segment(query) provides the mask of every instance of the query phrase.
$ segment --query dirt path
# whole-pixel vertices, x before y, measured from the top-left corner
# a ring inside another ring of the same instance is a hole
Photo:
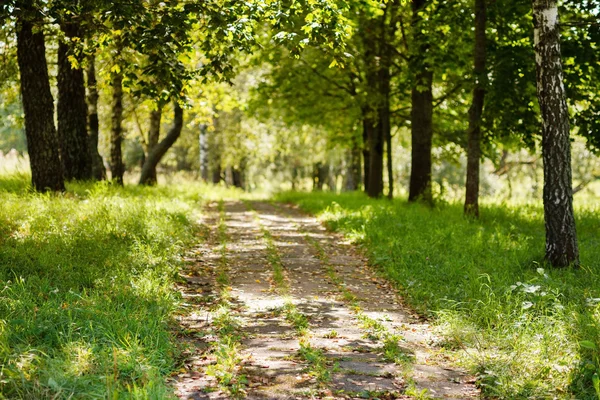
[[[233,202],[207,208],[207,241],[191,253],[180,287],[185,303],[181,319],[181,340],[187,347],[185,367],[175,379],[176,394],[183,399],[255,398],[260,399],[349,398],[437,398],[468,399],[480,396],[469,377],[445,364],[430,344],[436,342],[429,328],[402,305],[389,285],[375,274],[353,248],[337,236],[327,232],[315,218],[307,216],[291,207],[261,202]]]

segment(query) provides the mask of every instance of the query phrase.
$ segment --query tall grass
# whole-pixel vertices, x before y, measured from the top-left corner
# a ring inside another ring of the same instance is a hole
[[[395,282],[408,303],[422,314],[432,317],[444,338],[443,345],[478,376],[478,381],[486,395],[507,399],[530,398],[555,398],[600,399],[600,391],[597,385],[600,369],[600,239],[598,232],[600,217],[597,207],[592,204],[577,209],[577,226],[580,240],[582,268],[578,269],[553,269],[543,263],[544,237],[543,210],[540,204],[518,205],[485,204],[482,208],[481,221],[471,221],[462,217],[462,204],[442,204],[433,209],[403,201],[371,200],[360,194],[313,194],[285,193],[278,196],[278,200],[297,203],[306,210],[318,214],[333,229],[341,231],[364,247],[372,263]]]
[[[208,197],[208,187],[195,185],[149,188],[129,187],[124,189],[105,184],[69,184],[66,194],[34,194],[25,175],[0,176],[0,333],[0,398],[40,399],[45,398],[171,398],[172,392],[166,384],[166,376],[176,367],[179,350],[170,333],[171,316],[179,301],[172,287],[184,251],[194,240],[195,218],[199,202]]]

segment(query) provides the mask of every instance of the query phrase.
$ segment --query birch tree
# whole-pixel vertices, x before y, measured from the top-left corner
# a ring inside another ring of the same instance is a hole
[[[546,258],[554,267],[564,267],[579,264],[579,253],[577,241],[573,207],[573,202],[569,116],[564,85],[560,46],[559,20],[558,9],[556,0],[533,0],[534,25],[534,40],[537,76],[537,90],[542,119],[542,149],[544,165],[544,184],[543,195],[546,235]]]

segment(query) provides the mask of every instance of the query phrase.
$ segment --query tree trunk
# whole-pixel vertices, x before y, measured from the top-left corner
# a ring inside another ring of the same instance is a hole
[[[371,121],[367,119],[365,111],[363,109],[363,148],[362,152],[363,160],[363,181],[364,191],[366,194],[369,186],[370,167],[370,163],[369,138],[370,134],[369,132],[373,127]]]
[[[332,167],[333,166],[329,165],[325,172],[327,184],[329,191],[336,192],[337,190],[337,180],[338,176],[337,169]]]
[[[313,186],[312,190],[315,191],[319,191],[319,177],[320,163],[317,163],[313,165],[313,170],[312,174]]]
[[[220,163],[218,164],[216,164],[212,175],[212,182],[213,184],[217,184],[221,182],[222,178],[222,173]]]
[[[231,177],[233,186],[241,189],[245,190],[246,184],[246,168],[247,162],[245,157],[240,158],[239,165],[231,167]]]
[[[92,178],[92,160],[87,133],[87,108],[85,92],[84,74],[81,66],[73,67],[68,57],[74,56],[71,44],[71,38],[81,38],[80,27],[78,23],[69,22],[61,24],[61,29],[66,38],[58,43],[58,72],[57,76],[58,98],[57,108],[58,134],[65,179],[88,180]],[[75,57],[79,63],[82,57]]]
[[[159,143],[161,123],[162,117],[162,109],[152,110],[150,116],[150,125],[148,133],[147,144],[147,156],[151,152],[154,147]]]
[[[391,0],[387,5],[383,15],[380,19],[379,56],[380,62],[378,74],[380,100],[378,110],[379,125],[381,130],[382,151],[383,153],[383,142],[386,146],[387,150],[388,198],[392,200],[394,191],[393,164],[392,158],[393,154],[391,135],[390,106],[390,96],[391,74],[390,70],[392,65],[391,56],[391,46],[388,42],[388,38],[393,40],[395,34],[396,28],[394,20],[395,15],[398,11],[399,2]],[[383,170],[382,172],[382,193],[383,191]]]
[[[432,202],[431,180],[432,166],[432,115],[433,111],[432,102],[432,80],[433,74],[429,71],[424,71],[417,74],[417,79],[425,88],[421,90],[415,86],[412,90],[411,131],[412,144],[411,155],[411,171],[409,193],[409,201],[414,201],[421,200],[428,203]]]
[[[468,143],[467,154],[466,191],[464,210],[465,215],[475,217],[479,217],[479,195],[481,144],[481,120],[484,104],[485,95],[486,51],[486,0],[475,0],[475,32],[474,65],[475,85],[473,91],[473,101],[469,111]]]
[[[432,203],[431,177],[432,171],[432,142],[433,132],[432,128],[433,108],[432,83],[433,79],[433,73],[429,64],[425,59],[428,48],[427,39],[422,32],[421,26],[422,18],[419,14],[426,5],[427,0],[412,0],[413,12],[413,35],[415,44],[419,49],[418,53],[412,56],[411,65],[415,78],[412,89],[411,130],[412,147],[411,152],[411,171],[409,193],[409,201],[421,200],[428,203]]]
[[[353,145],[353,147],[347,150],[345,162],[346,171],[344,177],[343,191],[353,191],[358,190],[361,178],[360,152],[360,148],[356,145]]]
[[[329,165],[326,163],[319,163],[318,176],[318,191],[322,191],[327,181],[329,174]]]
[[[89,138],[88,142],[90,147],[90,152],[92,159],[92,178],[98,180],[106,180],[106,170],[101,156],[98,151],[99,133],[98,102],[99,98],[95,68],[95,57],[91,56],[88,60],[87,80],[88,94],[87,98],[88,104],[88,116]]]
[[[374,198],[381,197],[383,193],[383,171],[384,169],[383,164],[384,156],[383,152],[384,142],[384,136],[383,127],[380,120],[371,132],[373,133],[369,141],[370,146],[369,150],[370,156],[370,162],[369,171],[370,175],[369,180],[369,187],[367,191],[368,196]]]
[[[389,102],[390,90],[391,46],[388,40],[395,38],[395,15],[400,4],[396,1],[389,1],[383,9],[383,13],[375,18],[368,16],[362,21],[362,36],[368,93],[368,103],[363,106],[363,112],[364,130],[367,134],[369,154],[369,164],[366,191],[369,197],[379,197],[383,195],[384,153],[384,144],[388,139],[391,130]],[[392,185],[390,196],[393,191],[393,177],[390,181]],[[391,153],[391,145],[388,153]]]
[[[328,169],[328,165],[321,162],[317,162],[313,167],[313,191],[323,191],[323,187],[327,178],[329,167]]]
[[[363,116],[367,121],[367,132],[369,156],[369,171],[368,184],[366,190],[367,196],[375,198],[380,197],[383,193],[383,161],[384,157],[383,150],[385,138],[381,118],[381,113],[382,103],[384,102],[381,84],[381,69],[382,26],[380,19],[367,18],[364,23],[363,30],[364,55],[366,66],[366,80],[368,88],[368,104],[364,105]]]
[[[379,110],[380,125],[382,131],[382,135],[385,140],[387,151],[387,163],[388,185],[388,192],[387,196],[389,199],[393,199],[394,184],[393,171],[393,163],[392,159],[393,153],[391,135],[390,110],[389,107],[390,79],[390,74],[389,67],[384,67],[380,72],[380,82],[383,101]],[[385,59],[386,57],[381,58]]]
[[[361,149],[359,145],[355,144],[351,151],[351,157],[352,173],[354,177],[354,186],[353,190],[359,190],[360,184],[362,178],[361,171]]]
[[[118,73],[113,76],[111,84],[113,90],[112,107],[110,151],[111,169],[111,177],[113,181],[120,185],[123,185],[124,166],[122,158],[122,143],[123,139],[122,135],[123,103],[122,73]]]
[[[22,17],[17,21],[17,55],[20,73],[21,90],[25,121],[25,129],[32,176],[33,187],[38,191],[61,191],[65,190],[63,168],[60,158],[58,137],[54,123],[54,104],[50,89],[45,50],[44,36],[41,27],[42,18],[40,14],[36,22],[40,22],[40,26],[35,27],[32,21]],[[30,4],[24,3],[22,13],[33,11]]]
[[[244,189],[244,173],[240,166],[240,169],[233,167],[232,170],[232,180],[233,186],[242,189]]]
[[[172,146],[180,136],[183,126],[183,110],[177,102],[174,102],[174,120],[172,128],[167,134],[164,139],[154,146],[147,156],[140,176],[139,184],[153,184],[157,182],[152,180],[154,172],[154,180],[156,177],[156,167],[165,154]]]
[[[537,90],[543,124],[542,133],[542,149],[544,164],[544,186],[543,193],[546,235],[546,258],[554,267],[563,267],[579,264],[579,254],[574,216],[573,205],[569,117],[563,81],[557,0],[533,0],[533,7],[535,30],[535,48],[537,76]]]
[[[162,114],[162,108],[157,108],[159,109],[151,111],[150,118],[150,125],[148,133],[142,165],[142,171],[145,166],[150,154],[159,143]],[[146,182],[142,182],[142,177],[140,177],[140,184],[153,185],[157,184],[157,173],[156,169],[157,165],[152,166],[148,164],[148,177]]]
[[[221,155],[223,147],[223,141],[219,133],[220,129],[220,121],[218,117],[213,118],[213,127],[214,129],[208,138],[209,146],[210,163],[212,170],[212,183],[216,184],[220,183],[223,178],[222,163],[222,159]],[[216,109],[213,113],[217,114]]]
[[[200,172],[200,176],[203,182],[208,182],[209,177],[208,146],[207,139],[207,135],[206,131],[207,127],[205,124],[201,124],[199,128],[200,129],[199,136],[199,156]]]
[[[293,166],[292,168],[291,175],[291,189],[292,191],[296,191],[297,189],[297,184],[299,173],[299,169],[297,166]]]

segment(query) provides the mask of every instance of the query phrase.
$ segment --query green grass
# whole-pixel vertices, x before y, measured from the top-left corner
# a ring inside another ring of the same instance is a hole
[[[208,188],[195,185],[150,188],[130,187],[124,189],[105,184],[70,184],[66,193],[57,195],[32,193],[26,175],[0,176],[0,325],[0,398],[40,399],[45,398],[171,398],[173,392],[166,384],[166,376],[176,368],[180,350],[171,332],[172,315],[179,301],[173,288],[183,252],[195,240],[197,203],[208,193]]]
[[[508,399],[528,398],[595,399],[600,398],[594,386],[594,375],[600,373],[600,245],[598,208],[591,205],[577,208],[577,225],[580,242],[582,269],[553,269],[543,263],[544,239],[543,210],[540,204],[483,204],[481,221],[469,221],[462,216],[462,204],[439,204],[433,209],[403,201],[371,200],[359,193],[339,195],[323,193],[284,193],[277,197],[278,201],[298,203],[306,211],[318,214],[331,228],[342,232],[363,246],[371,261],[383,274],[396,283],[399,290],[409,304],[422,314],[431,317],[444,338],[443,345],[476,374],[480,385],[487,395]]]
[[[239,320],[234,314],[227,303],[217,310],[213,321],[214,331],[217,336],[217,340],[212,343],[212,353],[215,358],[215,362],[207,367],[206,371],[207,375],[212,376],[216,379],[220,387],[227,392],[233,398],[245,398],[247,381],[246,377],[241,371],[243,359],[241,356],[241,328]]]
[[[322,385],[332,381],[332,373],[338,372],[339,368],[338,365],[332,361],[328,360],[324,354],[323,350],[312,347],[308,342],[308,340],[300,340],[300,347],[296,354],[299,359],[307,363],[307,367],[306,369],[307,373],[315,379],[318,384]]]
[[[384,337],[383,344],[382,348],[381,348],[383,356],[386,361],[393,362],[400,365],[405,365],[409,366],[414,363],[415,357],[413,353],[407,349],[401,347],[399,342],[403,339],[398,335],[389,334]]]
[[[261,225],[260,225],[264,240],[267,247],[267,259],[273,270],[273,281],[275,285],[275,290],[282,294],[287,294],[289,291],[289,283],[286,278],[284,267],[281,261],[281,259],[273,238],[268,229]]]

